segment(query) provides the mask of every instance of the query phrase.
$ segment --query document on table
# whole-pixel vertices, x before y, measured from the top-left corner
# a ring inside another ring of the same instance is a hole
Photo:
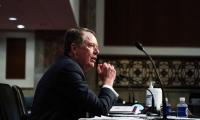
[[[142,118],[138,118],[136,117],[137,118],[129,117],[111,117],[105,116],[100,116],[102,117],[87,118],[82,118],[78,120],[146,120]]]
[[[110,113],[133,113],[133,107],[131,106],[114,106],[110,109]]]

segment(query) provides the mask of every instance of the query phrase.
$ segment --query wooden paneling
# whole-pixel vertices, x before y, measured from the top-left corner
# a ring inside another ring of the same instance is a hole
[[[192,47],[196,47],[200,46],[200,34],[199,36],[200,30],[200,16],[199,11],[200,13],[200,6],[199,8],[200,1],[194,0],[123,0],[125,1],[117,0],[105,0],[105,31],[104,35],[105,39],[105,46],[130,46],[134,45],[135,41],[140,41],[146,46],[169,46]]]
[[[26,39],[24,38],[7,38],[7,46],[6,50],[7,54],[6,55],[6,78],[9,79],[24,79],[25,77],[25,60],[26,44]]]
[[[96,1],[94,0],[80,0],[79,18],[79,25],[82,27],[86,27],[91,29],[95,31],[96,27],[96,21],[95,23],[96,19]]]
[[[166,88],[195,89],[200,88],[200,80],[199,82],[200,76],[200,57],[198,56],[152,56],[155,64],[163,86]],[[149,81],[153,81],[155,82],[154,86],[159,87],[158,77],[157,77],[152,65],[148,58],[145,56],[136,56],[116,55],[102,55],[98,57],[97,63],[102,63],[107,62],[113,65],[114,65],[115,69],[116,69],[117,73],[114,85],[114,87],[139,88],[141,88],[148,87]],[[97,78],[98,85],[101,85],[101,82],[99,78]]]

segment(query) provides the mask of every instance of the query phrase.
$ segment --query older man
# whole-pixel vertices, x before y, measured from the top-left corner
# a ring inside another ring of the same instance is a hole
[[[99,64],[97,68],[98,73],[103,83],[103,87],[101,88],[98,96],[95,95],[88,87],[84,73],[95,66],[96,59],[99,53],[98,44],[94,32],[86,28],[73,28],[68,30],[66,35],[65,42],[65,55],[62,59],[58,60],[55,64],[51,66],[38,83],[33,102],[31,120],[76,120],[82,117],[86,117],[86,113],[99,116],[100,115],[107,115],[110,109],[116,100],[118,95],[115,91],[112,86],[116,76],[116,72],[115,67],[107,63]]]

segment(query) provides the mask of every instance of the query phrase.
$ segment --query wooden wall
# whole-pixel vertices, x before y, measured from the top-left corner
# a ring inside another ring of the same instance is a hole
[[[135,41],[140,41],[147,46],[169,46],[192,47],[196,47],[200,46],[200,34],[199,36],[200,30],[200,16],[199,11],[200,13],[200,6],[199,8],[200,1],[196,0],[122,0],[124,1],[118,0],[105,0],[105,42],[104,42],[106,46],[130,46],[134,45]]]

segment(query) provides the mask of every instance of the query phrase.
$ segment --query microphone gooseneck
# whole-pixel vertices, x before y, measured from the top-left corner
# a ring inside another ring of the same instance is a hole
[[[158,82],[161,88],[162,92],[162,103],[163,107],[162,110],[163,116],[163,120],[166,120],[167,119],[166,108],[165,94],[161,80],[158,72],[156,68],[155,62],[154,64],[152,57],[145,51],[145,50],[140,42],[136,42],[135,45],[138,49],[145,53],[145,55],[149,58],[151,63],[153,66],[153,68],[155,72],[158,79]]]

